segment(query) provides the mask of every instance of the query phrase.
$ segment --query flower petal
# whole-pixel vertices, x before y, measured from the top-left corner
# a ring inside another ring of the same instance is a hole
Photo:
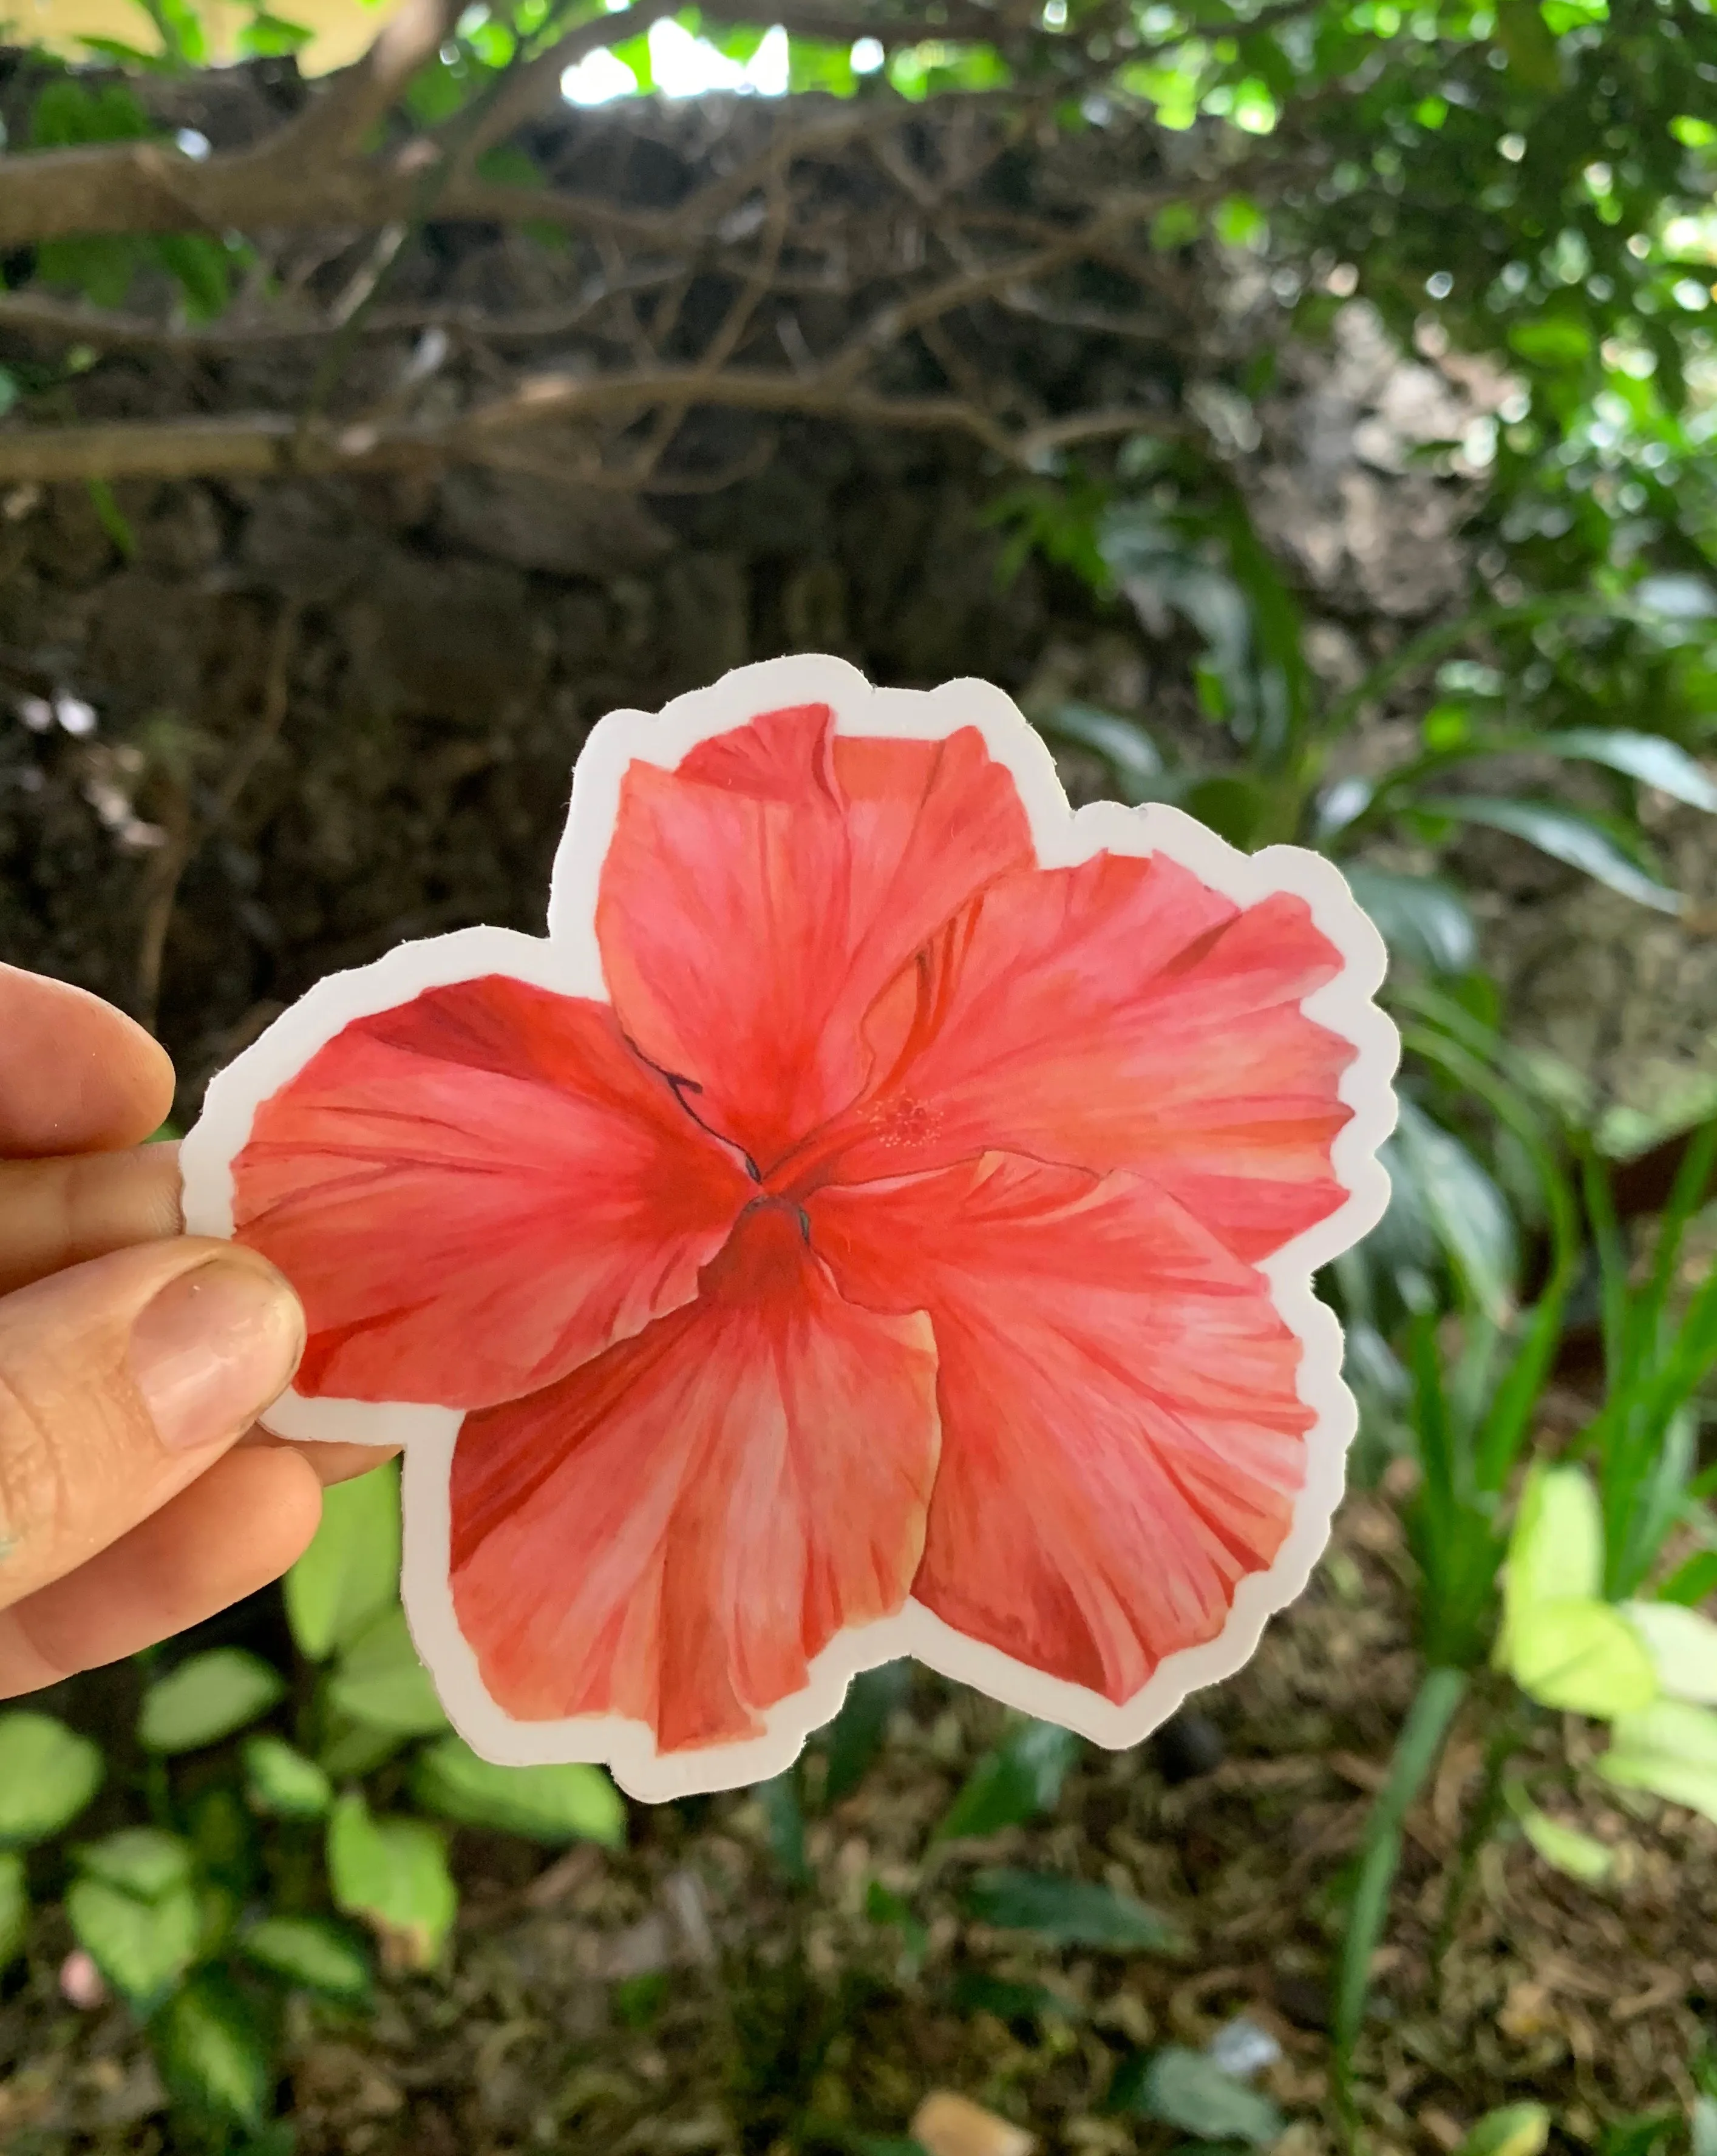
[[[698,1268],[718,1250],[738,1212],[756,1194],[741,1164],[686,1114],[668,1084],[629,1049],[609,1007],[496,975],[442,987],[345,1027],[261,1108],[234,1167],[237,1237],[276,1262],[303,1298],[311,1337],[296,1385],[303,1394],[481,1407],[533,1390],[695,1295]]]
[[[989,878],[1031,857],[1028,827],[1010,773],[990,758],[976,728],[927,741],[835,737],[830,708],[816,704],[770,713],[696,747],[672,772],[637,762],[628,769],[599,891],[598,928],[607,982],[630,1038],[659,1066],[696,1084],[697,1113],[764,1168],[859,1094],[869,1067],[861,1014],[892,974]]]
[[[926,1309],[937,1337],[943,1447],[915,1598],[958,1630],[1025,1664],[1118,1702],[1133,1697],[1164,1656],[1219,1633],[1241,1578],[1269,1566],[1290,1525],[1313,1414],[1295,1389],[1303,1346],[1272,1307],[1264,1283],[1160,1189],[1122,1174],[1105,1178],[993,1154],[959,1168],[890,1183],[823,1190],[808,1202],[813,1240],[847,1298],[878,1310]]]
[[[1015,874],[990,884],[878,1001],[866,1027],[887,1077],[855,1114],[852,1142],[829,1135],[819,1147],[829,1177],[847,1183],[931,1168],[995,1147],[1102,1173],[1119,1169],[1149,1177],[1247,1260],[1261,1259],[1337,1209],[1347,1194],[1331,1170],[1330,1145],[1351,1114],[1336,1090],[1354,1046],[1302,1014],[1301,1000],[1340,971],[1342,955],[1313,924],[1305,901],[1281,892],[1243,910],[1162,853],[1143,858],[1102,854],[1074,868]]]
[[[451,1476],[452,1584],[455,1612],[491,1697],[516,1720],[618,1714],[648,1724],[664,1753],[758,1734],[765,1710],[806,1686],[809,1663],[840,1630],[887,1616],[904,1604],[919,1558],[938,1448],[933,1342],[923,1317],[877,1314],[848,1305],[810,1252],[795,1210],[764,1203],[749,1211],[704,1277],[699,1298],[532,1399],[469,1417],[460,1429]]]

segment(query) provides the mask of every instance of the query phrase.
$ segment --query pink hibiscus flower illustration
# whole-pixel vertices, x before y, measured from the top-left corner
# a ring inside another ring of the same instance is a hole
[[[1375,1221],[1387,1194],[1374,1154],[1392,1118],[1393,1031],[1372,1004],[1382,947],[1332,867],[1290,848],[1245,858],[1173,809],[1068,808],[1043,747],[999,691],[964,682],[930,695],[876,690],[838,661],[798,659],[744,670],[661,714],[604,720],[581,757],[544,940],[485,928],[431,940],[321,984],[217,1081],[186,1151],[188,1218],[264,1251],[298,1287],[311,1332],[296,1385],[267,1419],[285,1435],[406,1445],[407,1613],[456,1723],[491,1758],[604,1759],[640,1796],[729,1786],[780,1769],[860,1669],[904,1653],[1112,1745],[1130,1743],[1250,1650],[1267,1615],[1297,1592],[1325,1537],[1352,1423],[1334,1319],[1312,1297],[1310,1273]]]

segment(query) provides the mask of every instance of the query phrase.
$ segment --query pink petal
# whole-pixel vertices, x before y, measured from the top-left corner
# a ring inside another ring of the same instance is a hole
[[[1274,1310],[1262,1281],[1161,1190],[1123,1174],[1103,1178],[993,1154],[974,1163],[895,1183],[821,1191],[808,1203],[814,1243],[847,1298],[880,1311],[927,1310],[937,1339],[943,1445],[916,1598],[959,1631],[1027,1665],[1119,1702],[1134,1696],[1164,1657],[1220,1632],[1240,1579],[1269,1565],[1289,1527],[1313,1414],[1295,1390],[1302,1346]]]
[[[816,1142],[820,1175],[849,1183],[942,1166],[994,1147],[1103,1173],[1119,1169],[1149,1177],[1247,1259],[1262,1258],[1338,1208],[1347,1194],[1330,1168],[1330,1144],[1350,1116],[1336,1091],[1353,1046],[1302,1014],[1301,1000],[1340,971],[1341,955],[1315,927],[1303,900],[1282,893],[1242,910],[1170,858],[1100,855],[1076,868],[1017,873],[993,883],[939,934],[917,968],[899,976],[866,1020],[880,1069],[892,1073],[848,1120],[850,1138],[830,1132]]]
[[[699,745],[672,773],[636,762],[628,771],[599,897],[598,927],[608,984],[629,1035],[651,1061],[695,1086],[697,1113],[766,1169],[794,1143],[857,1096],[871,1065],[860,1025],[865,1009],[897,969],[987,879],[1031,857],[1029,832],[1010,774],[990,758],[977,730],[966,727],[943,742],[836,737],[826,706],[778,711]]]
[[[452,1583],[456,1614],[492,1697],[520,1721],[614,1713],[648,1723],[663,1752],[723,1743],[758,1733],[764,1711],[806,1685],[809,1663],[842,1628],[869,1623],[902,1607],[918,1562],[938,1447],[933,1346],[923,1317],[880,1315],[845,1303],[808,1248],[797,1211],[765,1203],[745,1214],[723,1254],[705,1271],[700,1298],[532,1398],[469,1417],[460,1430],[452,1473]]]
[[[694,1295],[698,1269],[716,1252],[755,1188],[733,1154],[700,1130],[664,1080],[630,1050],[608,1006],[494,976],[425,991],[411,1003],[351,1023],[261,1108],[234,1168],[238,1237],[277,1263],[304,1300],[311,1336],[296,1385],[306,1394],[484,1407],[540,1387]]]

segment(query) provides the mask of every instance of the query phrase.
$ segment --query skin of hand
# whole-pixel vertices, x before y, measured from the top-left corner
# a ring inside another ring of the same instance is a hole
[[[290,1287],[264,1260],[234,1244],[182,1235],[176,1146],[141,1143],[167,1115],[174,1081],[168,1057],[140,1026],[83,991],[0,964],[0,1699],[31,1691],[181,1631],[275,1578],[301,1553],[318,1524],[321,1486],[373,1466],[384,1455],[363,1447],[285,1445],[253,1424],[290,1381],[303,1348],[303,1317]]]

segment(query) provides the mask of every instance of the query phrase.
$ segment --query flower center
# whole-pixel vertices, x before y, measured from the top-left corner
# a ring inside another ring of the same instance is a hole
[[[921,1144],[934,1137],[943,1120],[940,1106],[908,1095],[903,1095],[875,1104],[868,1116],[875,1142],[885,1148],[907,1147]]]

